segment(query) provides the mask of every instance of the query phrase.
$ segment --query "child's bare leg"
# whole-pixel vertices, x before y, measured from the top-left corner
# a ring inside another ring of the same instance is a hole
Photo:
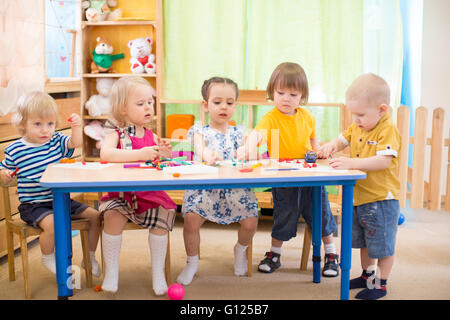
[[[168,235],[168,231],[164,229],[154,228],[156,229],[149,229],[148,241],[151,255],[152,275],[153,289],[156,295],[163,295],[167,293],[168,288],[166,280],[164,271],[166,254],[167,254]]]
[[[54,251],[54,231],[53,214],[49,214],[38,223],[38,225],[42,230],[39,240],[42,254],[47,255],[52,254]]]
[[[234,271],[235,275],[240,276],[245,276],[248,272],[248,262],[246,252],[248,245],[253,237],[257,229],[258,217],[252,217],[240,221],[240,227],[238,233],[238,241],[234,248],[234,257],[235,255]]]
[[[198,255],[200,240],[200,227],[206,221],[201,216],[192,212],[188,212],[184,217],[184,223],[183,234],[185,247],[187,255],[187,262],[186,266],[177,278],[177,282],[185,285],[189,285],[192,281],[198,269],[199,260]]]
[[[101,274],[101,269],[98,263],[95,258],[95,253],[97,246],[99,237],[100,225],[100,216],[98,211],[92,208],[88,208],[81,213],[77,215],[73,216],[73,219],[79,219],[81,218],[88,219],[89,223],[88,238],[90,259],[92,268],[92,274],[98,278]],[[84,269],[84,261],[82,261],[81,265]]]
[[[389,256],[387,257],[378,259],[378,266],[380,270],[380,274],[379,278],[382,280],[387,280],[392,269],[394,262],[394,256]]]
[[[121,246],[123,229],[128,220],[126,217],[116,210],[109,210],[104,213],[104,229],[102,236],[103,251],[105,263],[105,275],[102,286],[103,290],[112,292],[116,292],[118,288],[119,272],[119,258]]]
[[[50,270],[51,272],[56,274],[56,265],[54,249],[54,225],[53,214],[49,214],[38,223],[38,225],[42,230],[39,240],[42,254],[42,262],[46,268]]]
[[[187,213],[184,217],[184,221],[183,234],[185,247],[187,256],[193,256],[198,255],[198,253],[200,242],[200,228],[205,221],[206,220],[196,213]]]
[[[360,251],[361,265],[363,270],[368,270],[369,267],[374,268],[376,265],[376,259],[373,259],[369,258],[368,251],[368,249],[366,248],[361,248]],[[374,269],[373,271],[375,271]]]

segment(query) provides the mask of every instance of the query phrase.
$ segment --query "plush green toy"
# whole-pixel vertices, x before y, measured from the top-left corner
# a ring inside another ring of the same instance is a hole
[[[112,55],[113,49],[112,45],[107,41],[109,40],[97,37],[97,43],[95,48],[92,53],[93,55],[93,60],[91,64],[91,73],[108,72],[115,72],[111,68],[113,61],[125,58],[123,53]]]
[[[86,10],[86,19],[90,22],[94,22],[103,21],[107,18],[110,11],[110,7],[114,7],[118,4],[116,0],[90,0],[86,1],[82,1],[82,8]]]

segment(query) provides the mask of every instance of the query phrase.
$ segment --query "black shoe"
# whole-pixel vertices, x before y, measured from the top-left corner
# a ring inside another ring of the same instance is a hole
[[[326,254],[325,257],[325,262],[324,267],[322,271],[322,275],[325,277],[337,277],[339,274],[339,268],[338,264],[339,260],[339,255],[335,254]]]
[[[280,254],[275,253],[271,251],[265,253],[265,257],[260,263],[258,267],[258,271],[265,273],[271,273],[278,269],[281,265],[280,260]]]

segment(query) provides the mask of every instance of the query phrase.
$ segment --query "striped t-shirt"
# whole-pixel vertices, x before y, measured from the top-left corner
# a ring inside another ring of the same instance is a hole
[[[65,157],[71,157],[75,149],[68,149],[68,143],[71,136],[66,136],[59,132],[55,132],[52,138],[46,143],[41,145],[29,143],[22,138],[9,145],[5,150],[5,158],[0,164],[3,167],[13,171],[18,168],[17,176],[18,192],[20,203],[33,203],[53,201],[51,190],[40,186],[40,180],[42,175],[49,164],[54,163]]]

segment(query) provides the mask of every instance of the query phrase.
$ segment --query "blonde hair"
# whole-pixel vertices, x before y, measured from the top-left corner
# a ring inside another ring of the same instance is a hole
[[[372,73],[368,73],[362,75],[355,79],[346,92],[346,98],[350,100],[364,100],[375,107],[377,107],[383,104],[389,106],[390,102],[390,89],[388,83],[382,78]]]
[[[309,96],[309,92],[308,81],[305,73],[303,68],[296,63],[288,62],[284,62],[277,66],[273,72],[270,79],[266,91],[267,97],[270,101],[274,99],[274,94],[275,90],[280,89],[293,89],[299,91],[302,95],[300,105],[305,105],[308,101]]]
[[[141,77],[137,76],[127,76],[119,79],[114,83],[111,89],[110,96],[111,114],[114,119],[119,127],[122,127],[126,125],[126,109],[128,101],[128,97],[132,89],[139,85],[149,86],[153,90],[151,86],[148,81]],[[153,100],[154,99],[154,95],[152,95]]]
[[[36,117],[46,119],[51,117],[55,117],[55,126],[57,127],[59,123],[58,108],[55,100],[51,96],[44,92],[34,91],[23,95],[18,99],[17,104],[17,110],[12,120],[12,122],[16,128],[22,136],[26,134],[26,123],[30,117]]]

